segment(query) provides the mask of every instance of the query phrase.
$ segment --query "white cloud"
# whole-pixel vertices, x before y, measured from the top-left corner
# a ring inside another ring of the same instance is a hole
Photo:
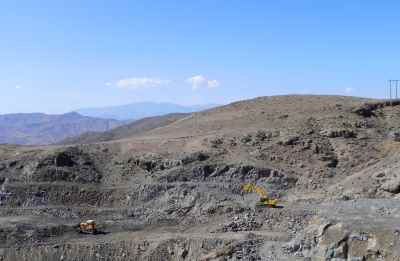
[[[152,87],[156,87],[168,84],[170,82],[167,80],[163,80],[152,78],[142,77],[140,78],[134,77],[130,78],[127,78],[118,80],[115,84],[117,87],[125,89],[139,89]],[[107,83],[105,84],[109,86],[113,84]]]
[[[345,93],[349,94],[353,92],[355,90],[353,88],[349,87],[345,89]]]
[[[23,87],[21,85],[17,85],[16,84],[15,89],[21,89]]]
[[[112,83],[110,82],[106,82],[105,85],[108,86],[112,86]]]
[[[196,75],[187,79],[186,82],[192,85],[193,90],[195,90],[202,87],[211,88],[215,88],[219,86],[220,85],[219,81],[215,80],[207,79],[205,76],[201,75]]]

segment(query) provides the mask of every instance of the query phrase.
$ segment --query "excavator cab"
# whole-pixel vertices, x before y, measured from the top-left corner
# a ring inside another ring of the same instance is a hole
[[[95,234],[97,233],[96,222],[93,220],[88,220],[85,222],[81,222],[79,225],[79,227],[80,233],[89,234]]]
[[[247,193],[251,193],[253,192],[257,193],[260,197],[259,201],[256,204],[256,206],[267,207],[273,208],[277,207],[278,201],[278,200],[273,198],[269,198],[265,189],[264,188],[253,183],[247,183],[242,185],[242,190]]]

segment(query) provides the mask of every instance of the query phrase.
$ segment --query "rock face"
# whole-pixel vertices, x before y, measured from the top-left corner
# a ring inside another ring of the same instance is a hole
[[[400,177],[395,177],[386,181],[381,185],[381,189],[388,192],[393,193],[395,194],[400,193]]]
[[[35,172],[31,176],[34,181],[43,182],[48,182],[61,181],[83,183],[98,183],[101,179],[101,174],[97,171],[93,161],[89,155],[75,148],[68,148],[68,149],[45,158],[38,163]]]
[[[376,116],[376,111],[379,109],[381,109],[388,106],[396,106],[400,105],[400,100],[391,100],[389,101],[382,101],[370,102],[363,104],[360,106],[356,108],[354,108],[353,112],[360,115],[364,117],[369,117]]]
[[[315,224],[306,228],[302,235],[291,242],[284,247],[287,252],[292,255],[308,258],[312,260],[394,260],[399,257],[400,253],[398,249],[400,243],[397,230],[376,231],[372,229],[366,229],[361,232],[355,231],[341,223],[334,224],[328,223],[323,223],[319,225]]]
[[[50,146],[24,146],[0,145],[0,260],[183,260],[378,260],[395,260],[399,258],[400,176],[400,148],[392,133],[400,128],[400,106],[367,100],[381,105],[365,106],[365,100],[348,97],[316,96],[285,96],[279,97],[264,97],[237,103],[178,119],[168,124],[129,136],[118,136],[118,140],[111,139],[104,143]],[[267,197],[278,199],[278,208],[261,208],[255,205],[262,195],[255,193],[243,193],[241,186],[249,182],[255,183],[267,190]],[[78,224],[89,219],[95,220],[98,226],[98,233],[92,234],[79,233]]]
[[[16,253],[8,250],[4,251],[2,256],[6,260],[18,261],[41,260],[51,261],[56,260],[75,260],[84,261],[89,260],[93,261],[100,260],[138,261],[143,260],[164,260],[171,261],[196,260],[202,252],[208,252],[210,246],[218,246],[226,242],[210,239],[189,240],[180,238],[172,238],[161,242],[157,240],[153,241],[148,241],[138,242],[131,240],[124,240],[119,242],[109,243],[104,243],[96,245],[71,244],[65,245],[44,246],[33,248],[28,248]],[[205,258],[204,260],[213,260]]]

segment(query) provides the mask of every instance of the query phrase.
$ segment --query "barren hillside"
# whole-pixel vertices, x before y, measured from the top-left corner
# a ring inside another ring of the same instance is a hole
[[[132,137],[133,136],[144,133],[150,130],[168,125],[176,121],[185,117],[189,116],[189,114],[181,113],[174,113],[170,114],[145,118],[130,123],[105,132],[88,132],[76,137],[69,138],[62,141],[61,144],[83,144],[96,143],[115,140]]]
[[[400,184],[398,170],[400,131],[400,107],[398,101],[388,102],[350,97],[328,96],[278,96],[256,98],[193,114],[144,131],[114,136],[105,142],[79,145],[32,147],[5,145],[0,147],[0,231],[1,260],[395,260],[400,256],[398,248],[400,241],[398,228]],[[268,195],[279,199],[279,208],[256,207],[259,195],[242,193],[241,185],[250,181],[267,189]],[[77,233],[78,222],[93,218],[98,224],[100,233],[93,235]]]

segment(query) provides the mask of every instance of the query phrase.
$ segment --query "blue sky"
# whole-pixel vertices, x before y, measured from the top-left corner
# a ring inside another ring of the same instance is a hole
[[[61,113],[83,107],[117,105],[140,101],[172,102],[182,104],[227,103],[231,101],[259,96],[294,93],[337,94],[373,97],[384,97],[387,93],[385,86],[386,80],[400,78],[400,32],[400,1],[341,0],[323,1],[301,0],[273,1],[261,0],[255,1],[231,0],[171,1],[167,0],[125,1],[25,0],[5,0],[0,2],[0,113],[21,112],[36,112]]]

